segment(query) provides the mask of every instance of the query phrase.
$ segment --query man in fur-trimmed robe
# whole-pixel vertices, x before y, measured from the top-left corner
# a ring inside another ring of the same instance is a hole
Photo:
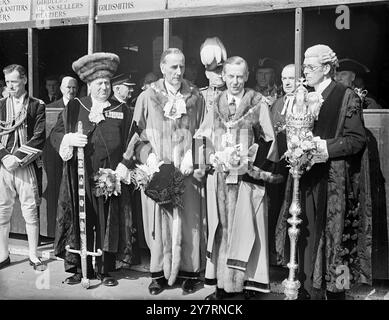
[[[316,164],[300,178],[302,222],[298,227],[300,231],[297,245],[298,279],[301,284],[298,299],[345,299],[345,289],[349,288],[350,283],[371,283],[371,225],[365,213],[360,197],[359,182],[361,159],[366,142],[365,131],[363,123],[361,101],[355,93],[343,85],[332,80],[337,62],[336,54],[327,45],[316,45],[306,49],[303,70],[308,84],[321,94],[324,100],[313,129],[313,134],[323,150],[325,162]],[[291,179],[288,180],[286,192],[286,197],[279,218],[276,234],[277,243],[276,247],[279,261],[284,264],[288,263],[286,249],[288,211],[291,201]]]
[[[106,200],[102,196],[98,197],[93,190],[95,186],[94,175],[102,168],[109,168],[115,170],[122,182],[129,183],[128,170],[129,161],[123,159],[123,154],[126,149],[126,145],[131,122],[130,112],[126,104],[108,100],[111,90],[110,80],[115,72],[119,63],[119,56],[111,53],[98,52],[82,57],[73,63],[73,70],[79,75],[80,79],[88,84],[90,95],[86,97],[71,100],[59,116],[57,122],[52,131],[50,137],[52,143],[64,162],[63,174],[59,192],[57,222],[54,249],[55,255],[64,259],[65,271],[73,274],[64,281],[70,285],[80,283],[82,278],[80,256],[65,250],[66,244],[75,249],[80,249],[80,238],[78,194],[78,170],[77,148],[84,148],[86,223],[87,250],[93,252],[95,248],[103,251],[102,256],[96,257],[95,269],[97,278],[106,286],[116,286],[119,282],[109,274],[115,270],[115,259],[120,254],[128,256],[133,248],[133,231],[130,224],[131,220],[130,192],[128,186],[121,184],[121,194],[117,196],[113,195]],[[87,273],[84,277],[93,278],[95,274],[92,264],[92,257],[87,255]],[[80,120],[83,125],[83,133],[77,132],[77,125]]]
[[[140,94],[136,103],[132,127],[135,136],[139,136],[146,147],[139,154],[137,161],[148,164],[152,158],[158,162],[162,161],[166,164],[173,164],[185,177],[184,181],[183,208],[175,207],[170,210],[162,207],[142,192],[142,206],[145,237],[151,253],[150,268],[152,281],[149,286],[149,294],[156,295],[163,291],[168,285],[173,285],[177,277],[183,278],[182,287],[184,293],[190,293],[194,292],[198,283],[200,268],[201,223],[202,219],[201,195],[200,184],[192,175],[193,170],[192,151],[192,138],[195,131],[199,126],[203,115],[204,101],[198,90],[187,81],[183,79],[185,64],[185,57],[179,49],[169,48],[162,53],[160,63],[163,78],[151,84],[149,88]]]
[[[205,286],[216,287],[216,291],[205,299],[211,300],[219,299],[240,293],[245,289],[249,291],[270,292],[267,233],[267,203],[264,182],[273,176],[265,169],[270,167],[271,163],[279,160],[275,140],[275,136],[266,100],[261,94],[250,89],[245,89],[244,85],[248,78],[248,69],[246,61],[239,57],[230,57],[225,63],[223,69],[223,78],[226,82],[227,89],[215,101],[214,109],[207,114],[200,128],[196,133],[195,138],[206,138],[206,163],[211,162],[213,168],[209,173],[207,179],[207,202],[208,226],[207,261],[205,279]],[[240,155],[247,155],[257,147],[257,153],[251,154],[252,160],[245,166],[242,156],[238,162],[242,166],[237,169],[235,166],[225,169],[229,160],[220,162],[226,151],[240,144]]]

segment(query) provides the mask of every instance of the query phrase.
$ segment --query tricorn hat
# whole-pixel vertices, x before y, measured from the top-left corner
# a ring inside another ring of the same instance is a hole
[[[89,54],[84,56],[73,62],[72,67],[79,77],[83,82],[89,83],[98,78],[106,77],[110,79],[112,78],[116,71],[120,62],[119,58],[116,54],[110,53],[100,52]]]
[[[200,56],[202,64],[204,65],[207,71],[211,71],[215,70],[223,64],[227,59],[227,55],[226,50],[221,40],[217,37],[213,37],[211,38],[207,38],[201,46],[200,49]]]
[[[131,82],[131,76],[126,76],[125,74],[121,74],[112,78],[111,81],[112,86],[120,85],[122,84],[128,86],[133,86],[136,84],[133,82]]]
[[[362,75],[366,73],[369,73],[370,71],[366,66],[359,62],[353,59],[346,58],[338,60],[339,66],[337,69],[338,72],[343,71],[350,71],[356,73],[354,74]]]

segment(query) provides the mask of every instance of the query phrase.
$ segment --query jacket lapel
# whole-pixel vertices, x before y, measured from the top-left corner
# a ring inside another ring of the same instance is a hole
[[[330,83],[325,89],[322,93],[322,98],[323,96],[324,102],[326,100],[333,90],[335,88],[336,84],[334,81],[331,81]]]

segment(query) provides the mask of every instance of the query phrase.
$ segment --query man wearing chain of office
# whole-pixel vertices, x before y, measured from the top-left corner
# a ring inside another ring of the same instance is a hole
[[[88,84],[90,95],[82,98],[70,100],[63,112],[59,116],[57,122],[51,133],[51,142],[65,163],[59,196],[56,233],[55,240],[55,255],[64,259],[65,271],[73,274],[64,281],[70,285],[80,283],[81,279],[80,256],[65,250],[66,244],[77,250],[80,246],[78,192],[77,188],[78,184],[77,172],[78,164],[75,151],[79,148],[84,148],[85,186],[87,251],[93,251],[94,239],[94,230],[96,235],[96,248],[103,251],[102,256],[96,257],[96,276],[106,286],[114,286],[119,283],[108,273],[115,270],[115,259],[122,253],[132,251],[127,246],[127,231],[123,229],[126,225],[125,220],[131,212],[129,192],[127,187],[122,184],[120,195],[112,195],[106,199],[96,193],[94,177],[101,168],[114,170],[122,182],[129,183],[128,176],[127,162],[123,158],[131,121],[130,112],[126,104],[108,99],[111,92],[110,80],[116,71],[119,63],[119,57],[112,53],[97,52],[82,57],[73,63],[73,70],[79,75],[80,79]],[[87,257],[87,278],[94,278],[95,274],[92,265],[92,256]],[[77,125],[80,120],[83,125],[83,133],[77,132]]]
[[[270,293],[267,235],[267,203],[264,182],[269,180],[273,176],[268,170],[273,162],[278,161],[278,156],[275,135],[270,116],[268,105],[263,95],[251,89],[244,89],[249,74],[247,63],[243,58],[235,56],[227,59],[223,67],[223,78],[228,89],[216,98],[213,110],[207,113],[202,124],[196,133],[195,138],[206,138],[205,164],[209,164],[207,182],[207,204],[208,226],[207,261],[204,285],[215,288],[215,292],[205,298],[209,300],[213,300],[236,296],[244,291],[248,299],[257,293]],[[201,174],[196,172],[196,177]],[[204,170],[200,168],[194,171]]]

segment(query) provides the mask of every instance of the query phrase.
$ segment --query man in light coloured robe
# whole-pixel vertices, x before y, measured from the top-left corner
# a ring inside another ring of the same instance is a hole
[[[211,169],[208,168],[207,185],[208,238],[207,247],[207,261],[204,285],[216,288],[215,292],[208,296],[206,300],[214,300],[234,296],[242,292],[270,292],[267,233],[267,203],[264,182],[272,178],[272,174],[266,171],[278,158],[275,136],[266,100],[261,94],[251,89],[245,89],[244,85],[248,78],[247,62],[240,57],[230,57],[224,64],[223,75],[227,88],[216,100],[212,111],[207,113],[201,126],[196,133],[195,138],[206,138],[205,164],[211,163]],[[206,172],[201,166],[194,174],[199,177]]]

